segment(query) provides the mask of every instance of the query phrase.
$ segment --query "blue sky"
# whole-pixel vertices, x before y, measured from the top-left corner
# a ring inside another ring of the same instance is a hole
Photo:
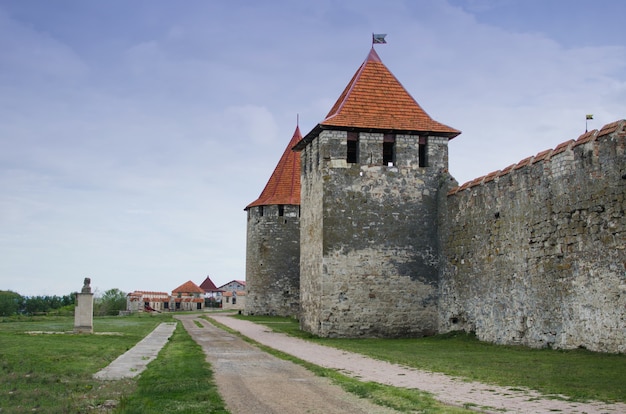
[[[200,284],[208,274],[217,285],[245,277],[246,205],[258,197],[294,131],[298,114],[303,135],[321,121],[370,50],[372,33],[387,33],[388,44],[377,46],[377,54],[431,117],[464,132],[450,143],[450,172],[462,183],[579,136],[585,129],[585,113],[595,114],[589,129],[626,117],[626,1],[600,0],[583,5],[564,0],[436,0],[268,1],[64,0],[48,1],[0,0],[0,290],[10,289],[24,295],[65,294],[81,289],[83,277],[92,277],[92,286],[101,293],[109,289],[170,291],[190,279]]]

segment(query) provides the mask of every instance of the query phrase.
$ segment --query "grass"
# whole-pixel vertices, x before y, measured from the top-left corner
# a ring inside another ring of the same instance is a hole
[[[300,331],[297,320],[289,318],[254,316],[237,316],[251,321],[267,325],[274,330],[329,346],[363,354],[379,359],[428,371],[439,372],[472,380],[516,388],[531,388],[556,398],[560,395],[575,401],[598,400],[608,402],[626,402],[626,355],[597,353],[580,349],[570,350],[530,349],[525,347],[496,345],[478,341],[473,335],[457,332],[425,338],[407,339],[330,339],[318,338],[308,333]]]
[[[432,394],[415,389],[398,388],[371,382],[364,382],[342,374],[336,370],[321,367],[261,344],[240,334],[228,327],[219,323],[212,319],[205,318],[210,322],[224,330],[241,337],[264,351],[281,358],[301,365],[319,376],[327,378],[347,391],[360,397],[365,398],[378,405],[388,407],[400,412],[430,414],[465,414],[475,412],[463,408],[445,405],[434,399]],[[243,318],[266,324],[273,327],[277,324],[281,324],[282,332],[294,331],[298,336],[310,338],[312,336],[302,332],[298,329],[294,330],[292,323],[284,318],[243,317]]]
[[[111,401],[131,401],[131,396],[138,388],[136,379],[113,381],[99,381],[92,378],[93,374],[106,366],[153,330],[159,323],[173,321],[171,314],[150,315],[140,314],[126,317],[110,317],[94,318],[94,335],[78,335],[66,333],[73,330],[73,317],[25,317],[5,318],[0,321],[0,413],[73,413],[110,412]],[[189,364],[199,366],[204,375],[211,372],[203,364],[204,356],[193,350],[173,352],[178,359],[168,354],[170,363],[177,366]],[[185,333],[177,330],[174,339],[164,350],[179,341],[187,343],[192,340],[184,338]],[[161,358],[161,353],[142,375],[148,375]],[[43,333],[33,334],[28,332],[55,332],[59,334]],[[142,410],[125,412],[147,412]],[[161,382],[154,379],[154,383]]]
[[[116,412],[120,414],[179,413],[192,414],[199,413],[228,413],[213,381],[212,373],[201,347],[194,342],[182,325],[179,324],[169,342],[160,353],[158,358],[149,364],[147,370],[138,378],[136,391],[130,396],[123,398]]]

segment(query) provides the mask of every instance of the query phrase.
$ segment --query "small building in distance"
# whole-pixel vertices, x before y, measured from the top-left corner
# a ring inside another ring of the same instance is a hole
[[[205,291],[190,280],[173,290],[170,301],[174,310],[188,311],[204,309],[204,297]]]
[[[227,310],[241,310],[245,309],[246,301],[246,290],[240,290],[238,291],[225,291],[222,295],[222,309]]]
[[[223,290],[219,289],[208,275],[204,281],[204,282],[200,283],[200,287],[204,291],[204,295],[205,299],[210,299],[218,301],[222,295]]]
[[[231,291],[229,292],[236,291],[245,291],[246,289],[246,281],[244,280],[233,280],[221,286],[219,286],[219,289],[224,292]]]
[[[130,311],[131,313],[145,311],[155,311],[160,312],[169,310],[170,295],[166,292],[144,291],[133,291],[127,295],[127,311]]]

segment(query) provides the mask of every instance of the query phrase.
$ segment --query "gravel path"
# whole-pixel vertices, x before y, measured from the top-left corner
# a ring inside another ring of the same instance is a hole
[[[283,414],[290,413],[331,414],[392,414],[396,411],[374,405],[366,400],[346,392],[326,379],[315,375],[300,365],[277,358],[251,345],[239,337],[216,327],[198,314],[175,315],[197,343],[202,347],[213,370],[215,382],[230,414]]]
[[[218,322],[229,327],[262,344],[323,367],[336,369],[347,375],[366,381],[371,381],[398,387],[415,388],[433,393],[437,399],[444,403],[459,406],[470,405],[488,413],[552,413],[556,412],[567,413],[605,414],[626,413],[626,404],[622,403],[610,404],[599,402],[578,403],[551,399],[532,390],[520,391],[509,388],[459,380],[442,374],[426,372],[373,359],[333,348],[315,344],[307,341],[270,331],[267,327],[231,317],[227,314],[215,314],[207,315]]]

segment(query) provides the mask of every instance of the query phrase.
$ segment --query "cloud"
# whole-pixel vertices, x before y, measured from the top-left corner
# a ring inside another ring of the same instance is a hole
[[[70,81],[76,78],[83,78],[88,72],[88,67],[71,48],[55,39],[49,34],[36,31],[10,18],[7,13],[0,9],[0,50],[4,51],[0,55],[0,70],[3,78],[16,82],[47,82]]]
[[[389,1],[383,7],[375,1],[315,2],[286,1],[270,4],[250,2],[222,3],[191,0],[182,7],[158,0],[146,5],[115,0],[104,4],[68,3],[63,10],[39,4],[27,7],[11,1],[0,6],[0,184],[4,191],[0,196],[0,285],[27,294],[52,293],[63,294],[79,288],[83,277],[90,276],[99,288],[170,290],[188,279],[201,282],[208,272],[217,284],[245,277],[245,206],[259,196],[295,129],[297,113],[304,135],[324,117],[369,51],[372,32],[387,32],[389,44],[376,47],[385,64],[432,117],[464,132],[450,143],[450,170],[462,182],[504,167],[584,132],[584,114],[594,112],[593,129],[623,117],[626,110],[626,49],[609,33],[601,43],[562,42],[563,35],[549,31],[562,15],[572,17],[570,9],[541,19],[520,15],[513,30],[494,16],[508,9],[497,2]]]

